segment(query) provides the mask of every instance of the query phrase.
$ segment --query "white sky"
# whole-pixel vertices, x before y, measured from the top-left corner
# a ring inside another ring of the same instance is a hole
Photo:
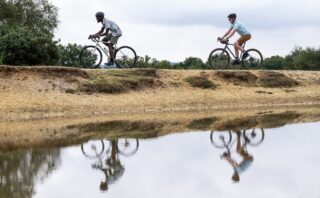
[[[123,35],[119,41],[119,45],[131,45],[140,56],[148,55],[160,60],[165,59],[171,61],[181,61],[190,56],[199,57],[205,60],[212,49],[222,46],[215,41],[217,37],[223,35],[230,26],[226,16],[233,12],[237,13],[239,21],[246,25],[254,36],[247,46],[260,49],[265,56],[278,55],[287,55],[296,45],[300,46],[320,47],[320,40],[317,36],[320,31],[320,19],[318,12],[320,5],[320,0],[283,0],[279,1],[273,0],[262,0],[258,1],[250,0],[139,0],[68,0],[51,0],[51,2],[59,8],[59,17],[60,23],[56,32],[56,39],[60,38],[62,43],[75,43],[84,45],[91,43],[87,39],[88,35],[97,32],[102,26],[96,22],[94,14],[98,11],[104,11],[107,17],[117,23],[123,31]],[[237,34],[233,39],[237,39]]]

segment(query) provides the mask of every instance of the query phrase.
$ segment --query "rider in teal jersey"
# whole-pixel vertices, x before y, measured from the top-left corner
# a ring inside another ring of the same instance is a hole
[[[245,42],[251,39],[251,34],[245,26],[241,23],[236,20],[237,16],[237,15],[233,13],[228,16],[228,19],[231,24],[231,26],[230,28],[220,40],[222,42],[226,42],[226,40],[230,39],[235,33],[236,31],[241,37],[234,43],[235,53],[235,60],[232,61],[232,64],[240,64],[239,55],[239,49],[242,53],[243,52],[245,51],[242,46]],[[249,54],[245,53],[243,55],[243,59],[245,59],[248,55]]]

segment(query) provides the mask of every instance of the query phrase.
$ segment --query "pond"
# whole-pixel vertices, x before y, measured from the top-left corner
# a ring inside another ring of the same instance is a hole
[[[233,124],[221,126],[214,130],[188,130],[161,136],[125,135],[118,137],[101,137],[93,136],[70,146],[28,147],[0,152],[0,197],[113,197],[135,197],[139,198],[160,197],[199,197],[203,198],[212,197],[320,197],[320,156],[317,152],[320,148],[320,122],[281,124],[280,126],[252,127],[249,122],[237,122],[237,125]],[[98,132],[104,129],[115,128],[115,123],[108,122],[97,125],[93,124],[78,126],[81,130]],[[202,120],[202,124],[211,120],[207,118]],[[122,123],[123,128],[129,130],[128,126]],[[199,122],[192,122],[193,125],[199,126]],[[68,130],[77,126],[68,126]]]

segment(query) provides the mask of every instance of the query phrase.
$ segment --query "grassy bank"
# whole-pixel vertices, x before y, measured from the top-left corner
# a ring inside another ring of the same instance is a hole
[[[320,104],[320,72],[306,71],[234,71],[194,70],[166,70],[144,69],[118,70],[86,70],[58,67],[16,67],[0,66],[0,122],[41,119],[45,118],[102,115],[151,112],[191,111],[209,109],[226,109],[256,107],[266,107]]]

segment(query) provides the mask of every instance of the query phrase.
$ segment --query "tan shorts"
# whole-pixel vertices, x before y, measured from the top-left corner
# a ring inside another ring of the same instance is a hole
[[[241,45],[242,45],[247,41],[251,39],[251,35],[244,35],[240,37],[237,41],[241,47]]]
[[[121,36],[122,35],[118,36],[113,36],[111,33],[107,35],[101,40],[106,43],[109,42],[113,44],[114,45],[116,45],[118,41],[118,40]]]

